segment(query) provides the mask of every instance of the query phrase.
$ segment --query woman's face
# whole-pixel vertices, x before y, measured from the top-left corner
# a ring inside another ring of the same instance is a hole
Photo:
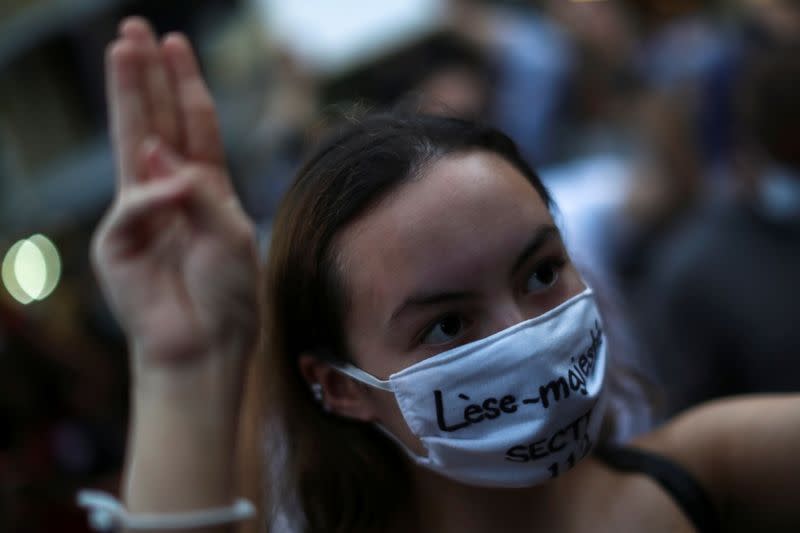
[[[353,364],[382,379],[432,355],[489,335],[546,312],[585,288],[570,261],[545,203],[525,177],[501,156],[485,150],[449,155],[432,164],[418,180],[409,181],[344,230],[334,243],[349,304],[344,324]],[[424,453],[418,440],[411,434],[391,393],[359,386],[360,417],[381,423],[419,453]]]

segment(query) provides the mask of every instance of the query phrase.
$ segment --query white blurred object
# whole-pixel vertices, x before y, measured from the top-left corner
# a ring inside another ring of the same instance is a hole
[[[630,161],[623,157],[608,154],[587,157],[556,166],[545,168],[540,171],[541,179],[551,194],[557,206],[559,216],[557,221],[566,245],[573,260],[580,269],[595,270],[604,259],[603,255],[607,229],[599,219],[608,213],[620,210],[629,192],[632,170]]]
[[[757,193],[757,201],[762,213],[777,221],[787,221],[800,218],[800,175],[787,168],[776,165],[772,165],[764,172],[759,180]]]
[[[399,47],[439,28],[445,19],[446,7],[444,0],[384,0],[377,2],[370,0],[252,0],[267,30],[268,37],[284,47],[309,68],[324,75],[331,75],[344,71]]]
[[[59,281],[61,272],[61,260],[55,245],[47,238],[39,233],[27,239],[21,240],[14,244],[5,255],[2,266],[2,281],[9,293],[20,303],[28,304],[36,300],[42,300],[52,293]]]
[[[77,497],[78,506],[87,508],[89,515],[89,522],[91,527],[96,530],[101,531],[118,528],[134,530],[157,530],[192,529],[208,526],[213,526],[246,520],[253,518],[256,513],[255,506],[247,499],[237,499],[232,506],[183,512],[156,514],[132,514],[128,512],[120,501],[110,494],[101,491],[85,489],[78,492]]]

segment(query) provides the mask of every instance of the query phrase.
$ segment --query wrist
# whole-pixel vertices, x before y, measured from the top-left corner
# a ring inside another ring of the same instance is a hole
[[[256,335],[232,334],[213,339],[203,332],[191,333],[185,331],[174,335],[158,335],[153,339],[153,335],[138,333],[128,333],[128,351],[130,355],[132,372],[155,372],[165,374],[174,373],[178,374],[200,367],[209,365],[208,361],[221,358],[233,360],[244,360],[256,349]]]
[[[158,362],[157,358],[145,352],[141,348],[131,347],[131,385],[132,399],[159,403],[178,404],[185,403],[188,407],[197,406],[197,400],[204,404],[224,402],[228,408],[237,408],[239,398],[243,385],[244,374],[249,354],[241,350],[232,349],[211,351],[178,361]]]

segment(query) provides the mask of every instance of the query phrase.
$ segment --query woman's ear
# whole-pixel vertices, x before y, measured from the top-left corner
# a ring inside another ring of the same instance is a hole
[[[315,394],[325,410],[341,416],[363,421],[371,421],[376,420],[374,405],[365,386],[340,372],[329,363],[312,354],[306,353],[300,355],[298,363],[301,374]]]

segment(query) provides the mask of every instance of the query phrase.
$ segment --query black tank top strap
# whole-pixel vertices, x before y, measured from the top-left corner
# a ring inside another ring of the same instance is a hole
[[[683,467],[664,457],[649,451],[631,447],[606,445],[595,451],[594,455],[613,469],[624,472],[639,473],[649,476],[662,486],[684,512],[700,533],[717,533],[721,531],[719,517],[709,496],[700,484]]]

